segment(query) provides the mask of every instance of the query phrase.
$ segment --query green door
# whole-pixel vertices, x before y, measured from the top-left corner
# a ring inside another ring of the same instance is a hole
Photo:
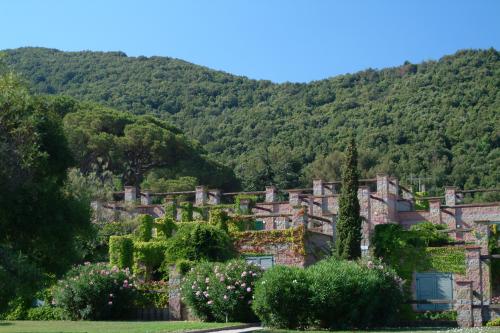
[[[416,290],[417,300],[453,300],[453,281],[451,273],[416,273]],[[417,304],[417,310],[424,311],[441,311],[451,309],[451,304]]]

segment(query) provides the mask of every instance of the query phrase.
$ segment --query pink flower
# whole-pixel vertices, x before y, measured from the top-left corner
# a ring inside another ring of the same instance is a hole
[[[114,302],[110,301],[109,300],[108,305],[112,305],[113,303]]]
[[[228,299],[228,296],[226,295],[224,295],[223,299],[226,300]]]
[[[109,295],[110,297],[114,297],[113,293],[110,293]]]
[[[246,286],[246,283],[242,283],[241,286],[243,288],[247,287]]]
[[[251,292],[252,289],[249,287],[245,290],[247,290],[247,292]]]
[[[213,301],[211,300],[206,303],[209,305],[213,304]]]

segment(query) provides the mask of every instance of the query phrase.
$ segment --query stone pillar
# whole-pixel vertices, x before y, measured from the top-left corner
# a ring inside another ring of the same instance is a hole
[[[277,200],[277,188],[273,185],[269,186],[266,186],[265,191],[266,189],[265,198],[265,202],[276,202]]]
[[[136,202],[137,198],[137,190],[135,186],[125,186],[124,189],[124,198],[125,202]]]
[[[387,198],[389,191],[389,177],[385,174],[378,174],[376,175],[377,183],[377,195],[385,201],[387,200]]]
[[[449,187],[445,187],[445,205],[448,206],[455,206],[456,204],[456,187],[451,186]]]
[[[473,304],[473,300],[472,281],[466,280],[457,280],[456,282],[455,309],[457,312],[457,323],[459,327],[474,327]]]
[[[151,191],[146,190],[146,191],[141,192],[141,196],[140,194],[141,200],[141,204],[144,205],[150,205],[152,204],[152,200]]]
[[[221,191],[217,189],[212,189],[214,190],[209,190],[208,195],[208,203],[211,205],[219,205],[221,202]]]
[[[316,196],[323,196],[324,194],[324,188],[323,181],[320,179],[314,179],[313,182],[313,195]]]
[[[310,206],[310,210],[313,215],[317,215],[322,216],[328,209],[328,198],[325,197],[325,185],[321,179],[314,179],[313,182],[313,195],[310,200],[311,205]]]
[[[292,208],[296,206],[299,206],[301,201],[299,196],[301,192],[299,191],[289,191],[289,203]]]
[[[199,206],[203,206],[207,204],[208,194],[207,190],[205,186],[197,186],[195,189],[195,205]]]
[[[488,309],[490,297],[490,275],[489,266],[485,261],[481,260],[482,248],[481,246],[467,246],[465,250],[466,252],[466,278],[472,282],[471,286],[473,295],[472,299],[473,313],[474,326],[482,326],[483,316],[487,316],[486,312]]]
[[[182,309],[181,294],[180,290],[181,286],[181,275],[174,266],[171,266],[169,274],[169,286],[168,290],[169,294],[169,320],[182,320]]]
[[[430,199],[429,202],[429,212],[430,212],[429,216],[430,222],[434,223],[435,224],[441,224],[441,200],[439,199]]]
[[[360,214],[363,219],[362,226],[362,238],[361,245],[363,250],[367,250],[370,244],[371,232],[374,227],[370,224],[371,218],[370,194],[370,190],[368,186],[360,186],[358,189],[358,199],[360,207]]]
[[[240,212],[247,214],[251,214],[250,210],[249,212],[250,204],[250,200],[248,199],[240,199],[239,206]]]

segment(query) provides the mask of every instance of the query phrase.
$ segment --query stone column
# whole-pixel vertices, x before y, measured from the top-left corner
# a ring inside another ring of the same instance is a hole
[[[221,202],[221,191],[218,189],[208,190],[208,203],[211,205],[219,205]]]
[[[240,199],[239,207],[240,211],[241,212],[247,214],[251,214],[250,209],[249,211],[250,205],[250,200],[248,199]]]
[[[207,204],[208,193],[206,187],[204,186],[197,186],[195,189],[195,205],[199,206],[203,206]]]
[[[269,186],[266,186],[265,190],[266,190],[265,198],[265,202],[276,202],[277,200],[277,188],[273,185]]]
[[[370,244],[370,240],[371,234],[373,227],[370,223],[371,219],[370,193],[369,186],[360,186],[358,189],[358,199],[360,206],[360,214],[363,218],[362,229],[362,241],[361,245],[363,250],[367,250]]]
[[[301,201],[299,195],[300,195],[300,191],[289,191],[289,203],[292,208],[296,206],[299,206]]]
[[[466,278],[472,282],[471,286],[473,295],[472,299],[474,326],[482,326],[483,318],[484,313],[489,305],[490,295],[490,275],[489,266],[485,261],[481,260],[482,248],[481,246],[468,246],[465,248],[466,254]]]
[[[182,320],[182,307],[180,285],[181,287],[181,275],[174,266],[171,266],[169,274],[169,286],[168,290],[169,294],[169,320]]]
[[[441,200],[439,199],[430,199],[429,202],[429,212],[430,212],[429,216],[430,222],[434,223],[435,224],[441,224]]]
[[[457,280],[456,282],[455,309],[457,312],[457,323],[459,327],[474,327],[473,304],[473,300],[472,281],[466,280]]]
[[[320,196],[324,195],[324,188],[323,181],[320,179],[314,179],[313,182],[313,195],[316,196]]]
[[[387,200],[387,198],[389,191],[389,177],[385,174],[378,174],[376,175],[377,183],[377,195],[385,201]]]
[[[445,187],[445,205],[448,206],[455,206],[456,204],[456,187],[450,186],[449,187]]]
[[[328,198],[325,197],[325,187],[323,181],[320,179],[314,179],[313,182],[313,197],[311,197],[311,206],[310,210],[313,215],[317,215],[322,216],[328,209]]]
[[[141,192],[141,196],[140,194],[141,200],[141,204],[144,205],[150,205],[152,204],[152,200],[151,191],[146,190],[146,191]]]
[[[125,186],[124,189],[124,198],[125,202],[136,202],[137,198],[137,190],[135,186]]]

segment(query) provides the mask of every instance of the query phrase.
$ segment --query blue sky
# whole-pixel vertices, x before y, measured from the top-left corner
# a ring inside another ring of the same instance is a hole
[[[369,68],[380,68],[399,65],[406,60],[417,63],[429,59],[436,59],[464,48],[500,48],[500,1],[460,0],[369,1],[257,0],[181,0],[177,1],[53,0],[0,0],[0,49],[28,46],[39,46],[68,50],[125,51],[129,56],[156,55],[175,57],[212,68],[257,79],[267,79],[277,82],[289,81],[304,82]]]

